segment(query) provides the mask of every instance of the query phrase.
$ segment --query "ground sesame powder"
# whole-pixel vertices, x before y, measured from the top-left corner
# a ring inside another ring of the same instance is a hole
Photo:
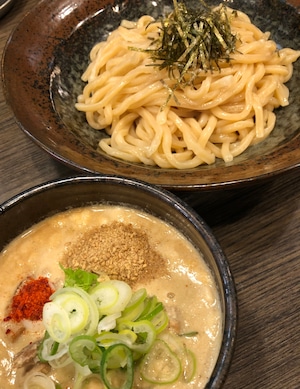
[[[123,280],[132,286],[137,282],[150,280],[167,273],[165,260],[162,256],[150,243],[147,234],[141,229],[130,224],[115,221],[110,224],[105,224],[90,229],[80,235],[78,239],[67,246],[65,254],[62,260],[62,266],[75,269],[78,268],[100,274],[106,273],[111,279]]]

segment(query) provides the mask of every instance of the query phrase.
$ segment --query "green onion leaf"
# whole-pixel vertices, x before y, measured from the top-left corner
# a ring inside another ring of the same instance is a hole
[[[190,331],[192,332],[183,333],[179,334],[179,336],[184,337],[194,337],[198,335],[199,334],[198,331]]]
[[[81,288],[86,291],[87,291],[98,283],[97,278],[98,280],[98,275],[81,269],[78,269],[64,268],[60,265],[65,274],[65,281],[64,286],[67,287],[77,287]]]

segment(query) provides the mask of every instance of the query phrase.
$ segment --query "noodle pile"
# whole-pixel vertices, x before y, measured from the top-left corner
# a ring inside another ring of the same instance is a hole
[[[144,50],[149,49],[149,38],[157,39],[160,22],[154,22],[150,16],[143,16],[136,22],[125,21],[117,29],[112,32],[106,41],[96,44],[90,52],[90,64],[81,78],[87,83],[76,104],[77,109],[86,113],[86,118],[90,126],[97,130],[105,130],[110,137],[100,140],[99,147],[109,155],[127,161],[159,166],[163,168],[190,169],[203,164],[213,164],[217,157],[228,162],[245,151],[248,147],[265,139],[274,128],[276,119],[273,109],[288,105],[289,90],[284,84],[292,77],[293,63],[300,56],[300,52],[289,48],[277,49],[275,42],[269,39],[269,33],[264,33],[251,23],[247,15],[239,11],[231,20],[231,30],[237,36],[236,51],[232,54],[230,63],[224,61],[219,63],[220,71],[200,71],[193,84],[177,88],[172,98],[168,101],[169,92],[177,81],[169,77],[168,71],[154,66],[150,56]],[[131,50],[132,47],[143,50]],[[233,12],[228,8],[227,12]]]

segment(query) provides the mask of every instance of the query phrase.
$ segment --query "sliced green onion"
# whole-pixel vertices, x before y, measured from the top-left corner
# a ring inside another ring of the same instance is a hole
[[[139,318],[142,319],[146,319],[149,314],[156,306],[158,301],[156,296],[150,296],[152,297],[147,296],[144,303],[144,309]]]
[[[164,309],[163,304],[161,302],[157,302],[154,307],[151,307],[150,311],[145,315],[140,315],[142,316],[138,319],[142,320],[142,319],[151,321],[154,317]]]
[[[113,330],[116,326],[116,321],[121,315],[121,313],[119,312],[114,314],[108,315],[101,319],[98,324],[98,331],[99,335],[102,331],[108,331]]]
[[[131,350],[127,346],[123,344],[117,344],[110,347],[104,351],[101,363],[100,370],[101,377],[107,389],[131,389],[133,384],[133,359]],[[113,367],[116,366],[122,368],[122,372],[118,369]]]
[[[141,375],[143,379],[151,383],[156,384],[170,384],[176,381],[180,377],[181,371],[181,365],[179,360],[175,354],[171,350],[167,344],[163,340],[157,339],[152,347],[148,353],[144,357],[141,363]]]
[[[75,363],[74,368],[75,366],[75,373],[73,389],[81,389],[86,388],[86,385],[85,384],[87,379],[89,379],[93,374],[90,370],[88,366],[83,366],[83,367],[78,364]]]
[[[92,373],[100,372],[100,363],[102,356],[102,352],[96,341],[92,336],[81,335],[74,338],[70,343],[69,348],[69,352],[73,360],[81,366],[88,366]]]
[[[46,329],[49,334],[54,341],[61,343],[66,342],[70,338],[71,334],[71,326],[69,318],[67,313],[64,309],[53,302],[49,302],[44,305],[43,310],[43,322]]]
[[[185,346],[184,345],[182,338],[174,333],[169,332],[165,332],[161,334],[160,334],[159,338],[169,345],[170,349],[177,355],[183,352]]]
[[[135,320],[139,318],[144,310],[145,305],[144,302],[147,296],[147,294],[146,289],[142,288],[133,293],[131,299],[125,308],[122,313],[122,317],[117,321],[119,322],[125,320],[135,321]]]
[[[69,353],[67,352],[65,353],[59,357],[56,358],[48,361],[49,365],[54,369],[61,369],[71,364],[72,363],[72,359]]]
[[[186,382],[190,382],[193,378],[195,374],[196,368],[196,358],[192,351],[187,348],[181,336],[182,335],[177,335],[169,332],[165,332],[160,334],[160,338],[167,343],[172,352],[176,354],[181,363],[182,369],[183,380]]]
[[[95,303],[91,297],[87,292],[80,288],[76,287],[65,287],[56,291],[51,297],[53,302],[57,301],[60,302],[60,297],[58,296],[70,294],[73,296],[76,295],[75,300],[79,296],[86,303],[81,303],[84,304],[88,307],[88,319],[84,328],[85,335],[93,335],[96,331],[99,320],[99,315],[97,307]],[[74,327],[76,323],[75,318],[79,320],[80,316],[74,315],[74,318],[72,318],[72,312],[69,311],[70,319],[74,320]],[[86,319],[85,313],[81,316],[83,321],[87,320]],[[80,303],[79,309],[80,310],[81,305]],[[73,333],[77,333],[74,330]],[[76,306],[75,309],[76,311]]]
[[[90,292],[91,296],[95,302],[98,308],[100,315],[108,315],[120,312],[125,309],[125,308],[131,299],[132,295],[132,291],[129,285],[123,281],[115,280],[110,280],[108,281],[104,281],[100,283],[94,288]]]
[[[40,361],[44,363],[46,362],[46,359],[43,358],[42,353],[45,347],[45,342],[47,339],[51,339],[51,344],[50,349],[48,346],[47,353],[47,357],[48,355],[52,356],[56,354],[58,350],[59,344],[58,342],[53,341],[50,337],[49,333],[46,330],[44,336],[38,347],[38,353],[37,355]]]
[[[196,357],[194,353],[191,350],[187,349],[186,348],[184,358],[181,359],[181,362],[183,371],[183,375],[184,381],[188,383],[189,382],[194,378],[196,372],[196,368],[197,364],[196,361]]]
[[[131,310],[136,308],[139,305],[145,300],[147,296],[147,292],[145,288],[140,288],[142,289],[139,289],[133,293],[131,298],[124,311],[124,315],[125,314]]]
[[[125,321],[120,324],[118,328],[120,332],[124,330],[130,330],[134,332],[137,336],[137,341],[132,345],[131,349],[142,354],[147,353],[153,344],[156,337],[156,332],[154,327],[152,323],[146,320],[143,320],[134,322],[129,321]]]
[[[165,311],[166,310],[161,310],[151,321],[151,322],[154,326],[157,334],[161,333],[168,325],[169,321],[168,316]]]
[[[65,310],[68,316],[70,324],[71,329],[71,333],[74,334],[78,333],[84,329],[87,325],[89,321],[89,307],[85,299],[76,293],[63,293],[55,297],[53,302]]]
[[[118,299],[118,289],[108,281],[104,282],[102,282],[94,288],[91,291],[91,296],[95,302],[99,311],[100,315],[104,315],[108,314],[108,312],[116,303]]]
[[[62,343],[58,343],[54,341],[51,337],[48,337],[44,339],[39,348],[38,355],[41,361],[44,362],[48,362],[56,359],[58,360],[68,352],[68,348],[66,344]]]
[[[119,335],[127,338],[129,343],[125,343],[125,344],[129,345],[127,344],[133,345],[137,340],[137,334],[133,331],[129,329],[126,329],[119,331]]]
[[[132,346],[132,337],[127,335],[129,334],[121,331],[117,332],[113,332],[109,331],[107,332],[103,332],[97,336],[97,341],[100,347],[108,348],[109,347],[116,344],[124,344],[131,348]]]
[[[56,388],[55,384],[52,380],[51,378],[40,372],[36,372],[29,374],[25,379],[23,389],[54,389]]]

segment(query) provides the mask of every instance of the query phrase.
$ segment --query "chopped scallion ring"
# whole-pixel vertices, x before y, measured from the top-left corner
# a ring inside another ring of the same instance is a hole
[[[89,308],[87,302],[80,296],[76,293],[65,293],[57,296],[53,302],[60,307],[65,310],[68,316],[70,324],[72,334],[78,333],[86,327],[88,323],[89,319]]]
[[[133,384],[133,359],[132,352],[126,345],[122,344],[118,344],[111,346],[104,351],[101,363],[101,376],[105,385],[109,389],[131,389]],[[117,385],[113,384],[109,374],[111,369],[115,369],[118,368],[122,368],[123,373],[121,378]]]
[[[73,294],[72,295],[82,299],[85,303],[80,304],[85,304],[88,308],[88,320],[84,329],[86,335],[92,335],[96,330],[99,320],[99,316],[97,307],[95,303],[89,294],[84,290],[80,288],[76,287],[65,287],[56,291],[52,296],[52,302],[58,301],[60,304],[60,296],[63,295]],[[76,322],[73,322],[74,328],[73,333],[76,333]],[[83,314],[82,319],[83,320],[87,319]],[[76,319],[80,319],[80,316],[77,316]],[[72,312],[68,311],[71,313],[70,318],[72,317]],[[71,319],[75,320],[75,317]],[[47,305],[48,303],[44,304]],[[76,297],[77,302],[78,301]]]
[[[99,315],[109,315],[120,312],[124,309],[131,299],[132,295],[132,291],[129,285],[123,281],[115,280],[111,280],[107,281],[104,281],[100,283],[95,287],[91,290],[90,294],[97,306],[99,311]]]
[[[36,372],[29,374],[25,379],[23,389],[54,389],[56,388],[55,384],[52,380],[51,378],[40,372]]]
[[[169,321],[168,317],[165,311],[163,310],[162,309],[151,321],[151,322],[154,326],[157,334],[161,333],[168,325]]]
[[[170,384],[174,382],[178,379],[180,375],[182,370],[180,362],[176,355],[172,352],[168,345],[163,340],[157,339],[152,347],[148,353],[144,357],[141,364],[141,374],[142,378],[151,383],[156,384]]]
[[[183,375],[184,381],[188,383],[189,382],[194,378],[196,372],[196,368],[197,364],[196,361],[196,357],[194,353],[191,350],[187,349],[185,351],[185,357],[182,361]]]
[[[43,312],[43,322],[47,331],[51,337],[55,342],[63,343],[67,341],[71,335],[71,326],[69,318],[67,313],[62,307],[58,305],[53,302],[49,302],[44,305]]]
[[[81,366],[88,366],[90,370],[94,373],[100,372],[100,363],[102,356],[102,352],[96,341],[92,336],[81,335],[74,338],[71,342],[69,346],[69,351],[71,356],[73,360]]]
[[[136,334],[138,338],[136,342],[132,344],[131,349],[143,354],[147,353],[153,344],[156,337],[156,332],[154,327],[151,322],[146,320],[136,321],[136,322],[127,321],[122,322],[118,329],[121,332],[127,329],[132,331]]]

